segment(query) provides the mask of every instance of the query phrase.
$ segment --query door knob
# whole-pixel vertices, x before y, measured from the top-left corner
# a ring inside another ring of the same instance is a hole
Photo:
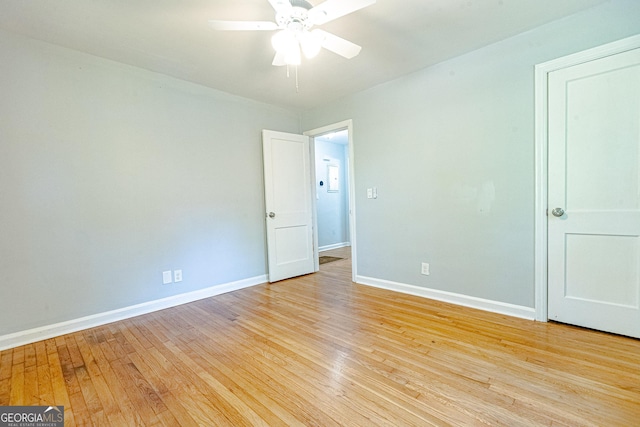
[[[269,215],[268,213],[269,218],[273,218],[277,215],[273,212],[269,212]]]
[[[557,207],[552,210],[552,214],[556,217],[561,217],[564,215],[565,211],[561,208]]]

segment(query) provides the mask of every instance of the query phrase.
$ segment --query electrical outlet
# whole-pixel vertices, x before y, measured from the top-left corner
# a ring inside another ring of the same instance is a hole
[[[174,282],[181,282],[182,280],[182,270],[174,270]]]
[[[163,284],[168,284],[172,283],[172,272],[170,271],[164,271],[162,272],[163,280]]]
[[[425,275],[429,275],[430,273],[430,268],[429,263],[427,263],[423,262],[421,266],[421,274]]]

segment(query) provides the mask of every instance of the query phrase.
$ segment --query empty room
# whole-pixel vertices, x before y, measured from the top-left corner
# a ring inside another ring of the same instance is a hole
[[[640,423],[640,1],[634,0],[139,0],[0,0],[0,426],[20,424],[58,426],[631,426]]]

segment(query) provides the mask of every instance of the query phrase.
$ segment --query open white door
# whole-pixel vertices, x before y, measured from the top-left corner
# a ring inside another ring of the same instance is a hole
[[[548,307],[549,319],[640,338],[640,48],[565,68],[549,73],[548,88],[548,168]]]
[[[266,222],[268,250],[269,282],[273,282],[314,272],[315,263],[313,239],[313,217],[311,187],[311,173],[309,140],[307,136],[263,130],[263,145],[265,188]]]

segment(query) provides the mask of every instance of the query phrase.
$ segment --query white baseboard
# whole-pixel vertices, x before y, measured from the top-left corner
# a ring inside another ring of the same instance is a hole
[[[269,280],[267,275],[262,275],[229,283],[217,285],[207,288],[122,308],[54,324],[0,336],[0,350],[4,350],[27,344],[94,327],[165,309],[206,298],[241,289],[264,283]]]
[[[379,279],[362,276],[356,276],[356,283],[418,296],[449,303],[506,315],[531,320],[535,320],[535,309],[533,308],[484,299],[465,295],[400,283]]]
[[[321,252],[336,249],[344,247],[350,246],[350,242],[341,242],[343,243],[339,243],[330,245],[326,245],[318,248],[318,251]]]
[[[92,315],[76,319],[0,336],[0,351],[66,334],[165,309],[206,298],[268,282],[267,274],[229,283],[222,284],[199,290]],[[362,276],[356,276],[356,283],[418,296],[468,307],[531,320],[535,320],[535,309],[516,305],[411,285]]]

